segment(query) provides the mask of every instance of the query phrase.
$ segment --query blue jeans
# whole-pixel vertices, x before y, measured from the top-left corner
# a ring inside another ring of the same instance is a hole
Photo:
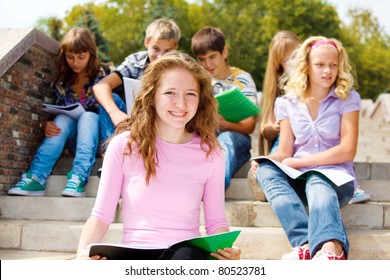
[[[230,185],[232,176],[250,159],[251,142],[251,138],[247,134],[243,134],[238,132],[230,131],[224,131],[217,136],[218,141],[222,148],[225,152],[225,191]]]
[[[326,178],[316,173],[311,173],[306,180],[294,180],[290,178],[276,166],[272,163],[268,161],[264,161],[259,166],[256,173],[256,178],[263,190],[274,212],[278,218],[293,248],[308,243],[311,255],[312,257],[319,250],[325,242],[332,240],[338,240],[342,246],[346,257],[348,257],[349,243],[345,229],[341,217],[340,207],[346,205],[353,196],[354,188],[353,181],[338,187]],[[309,212],[306,209],[307,205]]]
[[[271,154],[277,151],[277,149],[279,145],[279,143],[280,135],[278,135],[272,144],[271,151],[270,149],[270,154]]]
[[[47,178],[50,174],[55,164],[61,155],[66,144],[75,155],[71,171],[72,172],[80,176],[84,181],[88,180],[92,168],[95,161],[97,148],[98,147],[99,115],[92,112],[86,112],[81,115],[79,119],[75,120],[64,114],[57,115],[54,120],[56,124],[61,130],[60,136],[46,137],[38,149],[35,155],[28,172],[34,175],[42,186],[45,186]]]
[[[99,103],[99,113],[100,119],[99,117],[100,136],[99,134],[100,139],[100,143],[103,143],[112,136],[116,129],[109,115],[103,107]],[[125,103],[120,96],[115,93],[114,92],[112,96],[114,101],[117,106],[122,112],[126,113],[126,105]]]

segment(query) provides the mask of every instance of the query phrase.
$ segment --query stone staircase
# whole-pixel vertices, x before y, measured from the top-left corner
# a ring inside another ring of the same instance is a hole
[[[65,173],[70,169],[72,157],[62,157],[54,168],[53,173],[48,180],[46,197],[36,197],[0,196],[0,209],[1,213],[0,226],[0,259],[70,259],[74,258],[81,230],[93,207],[99,180],[98,176],[91,176],[87,186],[87,198],[75,198],[61,197],[61,191],[66,182]],[[372,196],[372,200],[365,203],[348,205],[342,208],[342,216],[351,244],[350,259],[379,260],[390,259],[390,158],[387,139],[390,132],[390,125],[362,119],[358,153],[356,157],[356,169],[360,187]],[[249,163],[236,174],[231,186],[226,193],[226,213],[231,229],[243,230],[236,243],[242,250],[242,259],[280,259],[281,255],[288,252],[291,248],[286,237],[268,203],[255,200],[247,180],[247,173],[249,169]],[[120,203],[118,205],[116,218],[103,242],[120,243],[122,222]],[[92,175],[96,174],[97,168],[101,166],[101,159],[97,159]],[[257,142],[254,134],[252,155],[256,155]]]

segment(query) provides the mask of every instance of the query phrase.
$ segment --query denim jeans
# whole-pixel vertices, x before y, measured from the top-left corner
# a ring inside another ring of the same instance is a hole
[[[222,148],[225,152],[225,191],[230,185],[232,176],[250,159],[251,142],[251,138],[247,134],[243,134],[238,132],[230,131],[224,131],[217,136],[218,141]]]
[[[319,250],[325,242],[332,240],[338,240],[342,246],[346,257],[348,257],[349,243],[345,229],[341,217],[340,207],[346,205],[353,196],[354,188],[353,181],[338,187],[325,177],[316,173],[311,173],[306,180],[294,180],[290,178],[274,164],[268,161],[264,161],[259,166],[256,173],[256,178],[260,185],[263,189],[268,201],[279,220],[285,232],[292,247],[300,246],[308,242],[311,255],[312,257]],[[307,212],[306,205],[309,209]]]
[[[111,120],[110,116],[104,108],[104,107],[99,104],[99,117],[100,136],[99,134],[100,143],[103,143],[112,136],[116,129],[114,125]],[[117,106],[121,111],[126,113],[126,105],[122,98],[118,95],[115,93],[113,93],[113,99],[115,103]]]
[[[96,158],[96,154],[98,143],[98,133],[99,129],[98,125],[99,121],[99,115],[95,113],[87,111],[81,115],[79,119],[75,120],[64,114],[57,115],[54,120],[57,126],[62,130],[60,136],[46,137],[45,138],[39,147],[35,155],[28,172],[34,175],[42,186],[45,186],[47,178],[50,174],[55,164],[61,155],[66,144],[75,155],[71,171],[72,172],[80,176],[83,180],[87,181]]]

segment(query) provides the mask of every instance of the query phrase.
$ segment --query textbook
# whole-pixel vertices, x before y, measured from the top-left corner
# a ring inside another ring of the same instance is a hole
[[[76,120],[80,119],[79,118],[85,111],[84,107],[79,103],[77,103],[70,105],[65,106],[48,104],[46,104],[46,103],[42,105],[42,109],[46,112],[47,112],[53,115],[64,114],[66,114]]]
[[[305,179],[307,175],[311,172],[317,172],[323,175],[333,182],[338,187],[347,183],[351,181],[355,180],[355,178],[349,174],[339,170],[327,169],[313,169],[307,170],[303,172],[276,161],[265,156],[257,156],[259,157],[254,157],[250,160],[254,160],[259,163],[268,160],[272,162],[282,170],[288,176],[293,179]]]
[[[262,111],[258,107],[243,94],[239,89],[235,88],[230,89],[225,91],[217,94],[215,96],[219,104],[218,109],[218,113],[223,116],[225,120],[232,122],[238,122],[249,117],[258,115]]]
[[[119,244],[99,243],[89,245],[89,257],[96,255],[103,256],[110,260],[142,260],[147,259],[145,253],[152,253],[154,252],[159,253],[158,251],[165,248],[139,247],[133,247],[125,245]],[[181,241],[175,244],[184,242],[188,244],[199,248],[211,253],[224,248],[231,247],[237,238],[241,231],[242,230],[236,230],[234,231],[226,232],[207,236],[203,236]],[[209,259],[215,259],[210,256]]]

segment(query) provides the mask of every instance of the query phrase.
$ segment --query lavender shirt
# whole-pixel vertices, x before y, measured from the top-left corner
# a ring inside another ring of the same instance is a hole
[[[294,153],[292,157],[301,158],[324,151],[340,143],[340,131],[342,115],[349,112],[360,110],[360,95],[355,91],[351,91],[348,98],[343,100],[337,97],[332,87],[329,94],[320,104],[317,119],[313,121],[305,102],[301,102],[295,97],[283,96],[276,99],[275,108],[275,116],[277,120],[289,119],[293,133],[295,137],[294,144]],[[318,169],[331,169],[343,171],[351,175],[356,178],[352,160],[341,164],[333,165],[313,166],[299,169],[303,171],[315,168]],[[355,179],[355,188],[357,183]]]

